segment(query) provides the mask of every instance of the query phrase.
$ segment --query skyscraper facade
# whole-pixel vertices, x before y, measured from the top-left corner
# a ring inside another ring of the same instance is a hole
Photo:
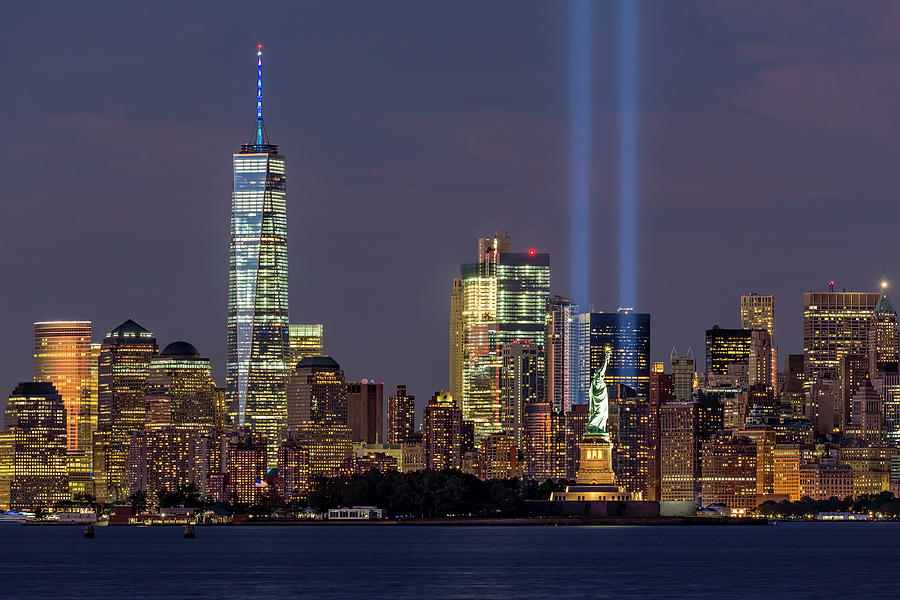
[[[706,331],[706,370],[707,374],[727,375],[729,371],[729,366],[734,364],[749,365],[751,338],[751,331],[744,329],[724,329],[717,325]]]
[[[94,464],[95,478],[105,479],[105,486],[110,499],[122,499],[128,495],[129,487],[127,474],[128,448],[132,434],[145,428],[145,399],[147,378],[150,370],[150,363],[157,353],[157,344],[153,334],[129,319],[107,334],[102,343],[99,356],[98,378],[99,396],[98,432],[105,441],[105,465],[95,459]]]
[[[544,359],[542,346],[528,342],[515,342],[504,345],[501,350],[502,362],[500,381],[501,403],[501,428],[514,442],[517,448],[522,448],[525,425],[525,417],[527,406],[533,403],[542,402],[544,398]]]
[[[384,403],[383,398],[383,383],[363,382],[351,382],[347,384],[347,423],[351,429],[352,441],[372,444],[384,442],[383,427]]]
[[[775,304],[773,295],[762,295],[754,293],[750,293],[741,296],[740,305],[741,328],[753,330],[764,330],[768,332],[771,349],[770,368],[771,372],[767,379],[771,382],[770,385],[775,386],[777,378],[777,354],[774,335],[775,329]]]
[[[500,390],[501,346],[516,341],[527,341],[543,346],[547,303],[550,287],[550,270],[549,255],[532,251],[521,253],[510,252],[510,240],[505,231],[499,231],[492,237],[478,239],[478,262],[461,265],[460,277],[454,280],[451,296],[450,382],[460,390],[460,404],[465,419],[474,423],[476,442],[489,434],[500,431]]]
[[[334,422],[347,425],[347,391],[343,372],[337,362],[332,357],[305,357],[295,367],[287,385],[287,403],[288,425],[291,430],[298,430],[312,423]]]
[[[396,394],[388,397],[387,420],[387,444],[397,445],[402,444],[411,439],[415,429],[415,397],[407,394],[406,385],[398,385]]]
[[[551,403],[553,411],[560,412],[568,411],[573,403],[583,401],[575,396],[575,379],[576,371],[575,358],[577,345],[576,326],[578,307],[571,299],[553,295],[547,302],[544,346],[545,350],[546,375],[545,379],[546,391],[546,400]]]
[[[672,392],[675,398],[681,400],[687,400],[692,397],[696,370],[696,364],[692,349],[689,348],[687,354],[683,356],[679,356],[675,347],[673,347],[670,357],[671,378]]]
[[[297,324],[293,323],[289,325],[289,351],[290,355],[288,369],[292,369],[302,358],[309,356],[322,356],[324,352],[324,328],[322,324]]]
[[[462,412],[457,406],[451,395],[446,392],[436,392],[425,408],[423,426],[425,459],[427,468],[436,470],[449,469],[459,469],[462,464],[462,429],[463,421]]]
[[[595,312],[579,314],[579,342],[581,358],[579,367],[582,371],[579,381],[582,388],[579,392],[580,397],[587,398],[588,388],[594,373],[601,365],[604,359],[605,346],[612,347],[612,353],[605,379],[608,386],[622,384],[632,388],[638,397],[646,400],[649,394],[650,360],[650,315],[646,313],[635,313],[630,309],[620,309],[615,313],[605,313]]]
[[[260,45],[258,53],[257,113],[253,141],[243,144],[240,152],[233,155],[233,182],[228,299],[226,384],[234,426],[247,426],[263,435],[268,443],[267,460],[270,468],[277,464],[277,453],[287,422],[285,387],[290,357],[290,341],[288,304],[287,230],[285,160],[279,153],[277,145],[269,143],[262,117],[262,53]]]
[[[165,347],[157,356],[151,359],[147,382],[146,402],[148,413],[151,406],[160,406],[164,415],[157,425],[162,425],[167,421],[169,426],[182,431],[192,431],[199,434],[205,434],[215,426],[215,404],[216,386],[213,378],[209,359],[201,357],[199,351],[192,345],[186,342],[174,342]]]
[[[900,334],[898,334],[898,317],[887,294],[887,284],[882,282],[882,291],[875,308],[869,331],[869,338],[868,342],[870,363],[869,371],[872,378],[881,373],[897,373],[900,362]]]
[[[803,296],[803,306],[805,370],[805,385],[808,387],[819,381],[827,379],[837,379],[840,356],[848,354],[867,356],[869,326],[879,299],[879,294],[864,292],[806,292]]]

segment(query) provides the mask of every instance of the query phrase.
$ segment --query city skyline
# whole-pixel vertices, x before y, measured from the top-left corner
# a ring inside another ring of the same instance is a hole
[[[425,177],[438,157],[433,156],[418,168],[399,171],[389,168],[380,176],[416,188],[413,195],[407,188],[395,203],[377,203],[379,213],[370,208],[360,211],[358,202],[370,203],[373,192],[361,188],[336,203],[334,194],[323,193],[321,175],[326,172],[339,179],[342,173],[351,173],[356,184],[365,180],[366,169],[379,167],[376,157],[382,141],[403,157],[403,140],[420,149],[448,143],[449,132],[443,127],[457,110],[469,111],[460,121],[463,132],[471,129],[479,110],[502,104],[503,98],[514,99],[524,82],[515,78],[500,81],[494,87],[498,96],[492,102],[478,95],[490,86],[473,84],[475,98],[448,98],[444,107],[427,106],[424,124],[407,115],[386,139],[376,134],[364,141],[344,129],[332,134],[343,141],[336,147],[359,142],[362,157],[354,153],[352,167],[342,171],[339,164],[327,166],[316,157],[313,148],[322,150],[333,159],[337,148],[324,143],[323,130],[307,112],[299,122],[290,112],[298,99],[304,98],[302,82],[315,83],[292,65],[298,48],[289,44],[279,27],[257,36],[267,46],[280,82],[273,85],[281,106],[273,118],[279,131],[279,141],[298,173],[291,181],[316,181],[314,187],[294,186],[288,209],[294,216],[290,243],[294,288],[319,290],[291,306],[293,321],[326,323],[326,352],[342,363],[350,379],[374,378],[392,389],[397,384],[406,384],[421,406],[434,391],[447,388],[445,331],[448,302],[447,285],[460,261],[468,259],[473,238],[499,228],[509,230],[519,249],[532,247],[552,255],[555,268],[551,293],[569,296],[573,287],[568,280],[567,219],[555,218],[552,213],[567,213],[568,191],[564,183],[566,152],[561,142],[566,130],[567,64],[562,51],[567,35],[567,11],[531,6],[516,16],[530,33],[540,33],[529,55],[540,65],[551,66],[555,84],[546,81],[536,84],[544,107],[522,106],[522,99],[511,102],[517,109],[496,119],[502,135],[483,165],[478,153],[465,146],[442,147],[442,161],[466,156],[462,176],[468,185]],[[24,292],[8,298],[2,322],[9,341],[0,350],[0,376],[9,390],[30,374],[32,322],[56,319],[82,319],[91,321],[95,328],[94,342],[102,341],[98,336],[130,317],[145,325],[158,336],[161,345],[182,339],[196,345],[204,356],[210,356],[217,382],[224,383],[225,352],[220,328],[225,315],[222,275],[225,263],[223,215],[227,213],[227,191],[223,192],[219,179],[227,178],[227,163],[220,158],[231,152],[236,140],[246,139],[246,118],[249,108],[247,68],[247,52],[258,39],[243,36],[222,54],[212,51],[214,44],[201,33],[200,38],[207,44],[197,57],[208,67],[200,70],[221,73],[226,68],[228,77],[219,77],[211,87],[221,92],[228,109],[214,109],[212,117],[200,117],[205,95],[183,79],[193,69],[174,70],[175,82],[196,94],[178,93],[177,107],[192,119],[187,130],[214,160],[202,156],[199,166],[181,156],[174,162],[149,147],[162,144],[158,133],[140,123],[177,123],[182,113],[165,111],[153,114],[141,98],[124,96],[109,83],[99,88],[115,99],[108,104],[93,104],[91,94],[71,94],[71,113],[46,100],[20,113],[26,124],[33,124],[36,137],[30,150],[49,149],[49,171],[53,176],[36,184],[23,206],[15,205],[4,227],[4,267],[9,276],[25,283]],[[709,203],[702,214],[696,212],[696,205],[667,202],[668,195],[652,188],[660,185],[649,160],[639,172],[640,222],[645,233],[639,241],[641,250],[638,311],[653,314],[652,360],[666,360],[671,346],[702,348],[703,331],[717,324],[724,328],[739,327],[736,308],[739,295],[748,292],[776,295],[779,357],[802,350],[802,292],[825,290],[828,280],[837,279],[837,289],[875,292],[880,276],[890,276],[891,264],[870,266],[871,272],[855,268],[866,257],[892,255],[889,236],[879,234],[881,224],[869,214],[867,221],[875,231],[848,257],[834,255],[826,264],[811,264],[801,274],[799,281],[787,249],[810,240],[801,233],[780,243],[754,229],[755,217],[736,210],[722,227],[722,218],[729,214],[725,207],[716,205],[718,193],[702,194]],[[542,201],[529,193],[523,209],[495,189],[503,178],[513,180],[525,172],[519,165],[534,164],[524,160],[503,159],[515,144],[510,144],[514,123],[523,123],[524,142],[547,138],[553,152],[529,155],[559,166],[558,172],[541,168],[541,176],[549,180],[561,179],[554,193],[540,186]],[[718,262],[694,245],[694,252],[682,257],[681,270],[672,268],[671,257],[659,250],[667,243],[681,243],[681,248],[692,248],[687,240],[671,239],[660,229],[676,208],[687,213],[681,216],[695,227],[686,231],[714,246],[734,237],[713,230],[721,227],[738,235],[731,243],[731,262]],[[592,307],[612,313],[618,308],[614,260],[602,260],[615,254],[612,242],[607,246],[593,247],[591,264],[595,266],[590,299],[573,298],[585,312]],[[103,150],[104,141],[114,137],[133,152],[103,155],[115,174],[107,178],[102,168],[90,167],[75,176],[63,162],[71,157],[65,150],[81,149],[86,126],[102,140],[90,142],[92,150]],[[424,295],[426,299],[405,313],[404,327],[377,329],[379,322],[399,322],[391,317],[396,298],[391,283],[400,280],[408,290]],[[151,168],[165,170],[174,181],[184,183],[187,177],[198,178],[203,184],[190,183],[183,188],[169,187],[152,202],[141,188]],[[602,186],[594,186],[593,204],[600,227],[613,232],[615,210],[614,193]],[[101,186],[85,204],[91,223],[55,199],[61,197],[83,198],[82,187]],[[21,161],[28,151],[15,152],[2,173],[11,186],[9,193],[17,192],[19,174],[29,172]],[[90,272],[71,280],[69,247],[83,247]],[[423,198],[431,206],[450,203],[454,211],[421,214],[422,224],[410,217],[417,204],[409,204],[414,197]],[[598,47],[601,32],[616,22],[609,15],[599,10],[594,22],[595,50],[614,53],[615,47]],[[449,227],[450,235],[442,235],[441,250],[423,244],[422,231],[438,225]],[[615,180],[608,169],[617,162],[615,155],[598,150],[596,177]],[[350,115],[361,101],[351,105],[349,93],[339,95],[331,116]],[[377,98],[386,114],[396,110],[401,114],[405,105],[389,93]],[[592,137],[595,146],[602,149],[616,137],[600,123]],[[655,118],[674,119],[673,110],[659,118],[648,106],[638,112],[638,122],[651,127]],[[652,33],[660,16],[645,11],[640,15],[639,30]],[[647,86],[654,86],[651,75],[643,72],[638,83],[645,104],[652,105]],[[52,236],[36,235],[31,228],[35,215],[41,215]],[[75,75],[81,67],[66,62],[59,86],[74,85],[64,74]],[[612,114],[613,106],[601,94],[598,100],[602,122]],[[775,205],[771,197],[762,205],[778,216],[783,209],[790,218],[792,206]],[[672,142],[666,134],[657,139],[645,132],[641,137],[643,145]],[[652,65],[650,58],[661,59],[652,46],[642,52],[642,66]],[[483,31],[475,39],[480,48],[496,50]],[[765,272],[756,262],[760,249],[752,244],[772,244],[764,251]],[[127,46],[130,52],[148,51],[149,45],[138,40]],[[476,204],[487,202],[488,211],[472,212],[470,195],[477,198]],[[862,28],[876,29],[876,24],[856,14],[855,21]],[[130,163],[124,155],[136,153],[150,159],[144,163]],[[100,60],[98,70],[127,68],[110,59],[110,65]],[[816,229],[816,219],[829,218],[826,208],[821,215],[809,214],[810,229]],[[371,344],[355,344],[360,330],[376,341]],[[757,29],[743,32],[748,39],[769,39]],[[685,319],[678,303],[684,301],[696,306]],[[813,240],[812,248],[822,249],[828,257],[828,240]],[[717,281],[707,289],[696,285],[697,277]],[[550,13],[553,19],[539,26],[534,15]],[[594,86],[598,86],[605,68],[601,63],[594,74]],[[729,24],[735,15],[717,14],[711,16]],[[379,178],[376,196],[385,197],[384,180]],[[324,19],[334,18],[323,8],[314,14]],[[35,53],[32,61],[48,60],[47,53]],[[780,255],[783,265],[772,270],[773,258]],[[410,253],[407,248],[410,243],[426,249]],[[380,351],[389,330],[388,352]],[[454,9],[444,7],[433,11],[457,14]],[[698,17],[695,7],[682,20]],[[722,74],[713,72],[719,83],[728,83]],[[321,70],[312,74],[333,83]],[[441,73],[453,73],[452,67],[444,63]],[[33,81],[23,83],[35,97]],[[787,199],[804,197],[797,192],[783,196]],[[334,215],[324,211],[322,205],[338,211]],[[341,55],[347,60],[358,46]],[[28,270],[42,275],[32,275],[19,265],[25,262]],[[183,300],[175,307],[172,298],[180,296]],[[819,16],[820,21],[829,26],[828,16]],[[845,44],[863,43],[851,37]],[[743,240],[755,230],[757,237]],[[712,43],[705,37],[696,43]],[[326,257],[334,264],[324,267]],[[199,136],[205,127],[209,136]],[[385,225],[392,219],[400,225]],[[358,272],[366,276],[344,276]],[[128,119],[132,110],[139,116]],[[107,197],[119,199],[112,205]],[[776,227],[772,222],[765,221],[767,227]],[[701,188],[706,180],[697,178]],[[500,62],[510,57],[496,56]],[[475,60],[467,55],[460,60]],[[490,68],[500,68],[491,61]],[[535,130],[534,121],[542,123]],[[67,290],[64,294],[49,292]]]

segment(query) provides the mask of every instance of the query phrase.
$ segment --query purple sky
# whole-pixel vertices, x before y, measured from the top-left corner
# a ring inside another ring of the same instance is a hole
[[[449,285],[461,262],[473,260],[477,236],[507,228],[515,248],[551,252],[554,292],[568,295],[568,198],[569,16],[566,2],[217,3],[214,11],[183,2],[96,5],[17,3],[6,7],[0,30],[4,77],[0,239],[1,296],[0,390],[31,378],[32,321],[55,319],[91,319],[96,339],[129,317],[156,333],[161,345],[184,338],[211,359],[222,384],[232,154],[250,137],[254,116],[255,44],[265,44],[265,115],[268,132],[287,157],[292,321],[325,323],[327,351],[341,363],[348,377],[407,384],[420,403],[447,383]],[[880,277],[896,278],[900,132],[900,2],[644,2],[638,12],[639,310],[652,312],[653,359],[666,360],[673,344],[702,356],[703,331],[714,324],[737,327],[738,295],[747,291],[776,294],[776,342],[783,354],[802,350],[801,293],[836,279],[838,288],[873,289]],[[594,9],[593,231],[591,304],[602,310],[616,309],[618,8],[606,1]]]

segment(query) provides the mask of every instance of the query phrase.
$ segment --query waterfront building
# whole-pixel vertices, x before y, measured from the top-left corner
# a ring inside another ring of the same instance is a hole
[[[204,472],[202,468],[202,437],[198,431],[170,426],[135,432],[132,436],[128,448],[128,469],[129,495],[142,490],[145,494],[149,503],[155,503],[160,492],[174,492],[193,483],[199,491],[203,488]]]
[[[165,347],[158,356],[151,359],[147,380],[146,403],[146,426],[151,428],[164,427],[173,427],[178,430],[205,433],[214,428],[216,419],[216,386],[213,378],[209,359],[201,357],[199,351],[188,342],[174,342]]]
[[[838,379],[839,362],[842,355],[850,355],[867,356],[869,326],[879,299],[879,293],[859,292],[829,292],[806,292],[803,296],[803,307],[805,371],[805,383],[807,387],[818,381],[828,379]]]
[[[773,478],[773,494],[778,497],[785,498],[793,502],[800,500],[800,468],[814,459],[813,449],[810,445],[794,444],[776,444],[772,450]]]
[[[840,499],[853,498],[854,490],[854,474],[852,468],[845,464],[823,463],[808,463],[801,466],[799,470],[799,493],[801,498],[806,496],[814,500],[826,500],[832,497]]]
[[[623,384],[635,390],[637,397],[646,401],[649,395],[650,357],[650,315],[646,313],[635,313],[632,309],[621,308],[615,313],[592,312],[580,314],[578,318],[579,352],[579,384],[578,397],[585,401],[588,397],[588,391],[593,375],[603,362],[606,346],[613,348],[605,379],[608,386]]]
[[[352,382],[347,384],[347,423],[351,429],[351,439],[355,442],[362,442],[373,444],[383,440],[383,412],[384,408],[383,393],[383,383],[371,383],[364,380],[360,382]]]
[[[755,444],[757,453],[756,458],[757,471],[756,475],[757,497],[774,494],[774,448],[776,444],[776,432],[774,428],[766,425],[758,424],[749,424],[735,432],[735,436],[747,438]]]
[[[250,504],[256,503],[265,487],[264,483],[267,470],[267,440],[260,434],[248,428],[242,428],[227,437],[227,445],[224,460],[224,495],[231,503]]]
[[[297,324],[291,323],[289,326],[289,357],[287,368],[290,370],[303,358],[310,356],[322,356],[324,353],[324,328],[322,324]]]
[[[737,364],[749,366],[751,339],[751,331],[744,329],[724,329],[716,325],[712,329],[706,330],[706,370],[708,374],[719,375],[729,375],[729,365]]]
[[[609,423],[610,438],[613,442],[612,463],[618,485],[630,494],[633,499],[640,500],[649,499],[651,475],[650,470],[653,445],[651,425],[650,404],[648,397],[641,398],[636,396],[633,388],[620,384],[611,389]]]
[[[262,51],[260,45],[257,56],[257,102],[256,125],[251,141],[241,145],[241,151],[233,155],[233,183],[228,291],[226,384],[232,422],[235,427],[249,426],[268,440],[267,461],[272,468],[277,462],[277,451],[287,425],[285,382],[291,366],[288,302],[288,272],[285,158],[278,151],[278,146],[269,142],[262,118]]]
[[[578,305],[568,298],[554,295],[549,298],[547,304],[544,347],[546,371],[545,381],[546,393],[546,400],[551,403],[553,412],[564,412],[569,410],[573,404],[584,400],[577,397],[576,377],[577,373],[577,325]]]
[[[747,514],[758,506],[757,489],[757,453],[756,444],[744,437],[735,437],[729,432],[722,432],[702,444],[701,457],[701,496],[703,504],[713,504],[720,503],[730,508],[733,514]]]
[[[33,381],[38,382],[50,382],[64,401],[66,420],[67,470],[72,494],[90,492],[91,466],[91,438],[97,427],[97,388],[96,353],[91,342],[92,326],[91,321],[46,321],[34,323]]]
[[[544,383],[545,372],[543,351],[541,346],[525,341],[506,344],[501,348],[502,362],[500,377],[500,387],[501,409],[500,420],[502,432],[510,435],[517,447],[522,447],[525,425],[525,413],[527,405],[544,401]]]
[[[476,444],[486,435],[501,431],[501,403],[500,394],[501,346],[517,341],[528,341],[538,345],[543,344],[547,304],[550,287],[550,255],[533,251],[525,253],[510,252],[510,240],[505,231],[498,231],[493,237],[479,238],[477,263],[462,264],[460,277],[454,280],[451,294],[450,381],[459,394],[460,405],[465,419],[474,423]]]
[[[461,468],[463,451],[462,438],[463,417],[462,412],[448,392],[439,391],[435,393],[424,410],[424,448],[426,464],[426,468],[438,470]]]
[[[98,362],[98,393],[99,399],[98,422],[98,433],[105,434],[95,441],[94,447],[102,455],[94,457],[94,479],[100,481],[109,498],[98,495],[98,499],[118,500],[126,498],[129,492],[127,465],[130,441],[133,434],[144,429],[146,412],[145,397],[151,361],[157,354],[157,343],[152,333],[129,319],[108,333],[101,345]]]
[[[407,441],[415,431],[415,397],[407,394],[406,385],[398,385],[396,394],[388,397],[387,434],[387,443],[392,444],[401,444]]]
[[[290,435],[295,441],[309,452],[309,470],[311,476],[318,476],[331,477],[339,475],[346,460],[353,455],[352,437],[350,427],[344,423],[331,419],[320,422],[303,422],[296,430],[292,429]]]
[[[290,502],[305,498],[309,490],[310,476],[310,455],[308,450],[296,439],[288,437],[279,447],[278,460],[278,491],[280,496]]]
[[[890,489],[891,475],[891,464],[900,453],[900,449],[890,446],[843,446],[838,449],[840,463],[851,467],[854,477],[854,498],[864,494],[876,494]]]
[[[66,417],[64,400],[50,382],[27,382],[18,384],[8,398],[4,413],[3,430],[0,434],[0,510],[33,510],[39,507],[48,508],[58,501],[68,500],[70,496],[67,470]]]
[[[688,400],[692,398],[696,373],[696,364],[692,349],[693,348],[689,348],[687,354],[683,356],[679,356],[674,345],[670,357],[671,378],[673,393],[675,399],[684,400]]]
[[[344,375],[338,363],[332,357],[305,357],[297,363],[287,384],[287,422],[290,430],[297,430],[307,422],[320,423],[331,421],[342,424],[347,424],[347,390],[344,380]]]
[[[502,433],[488,435],[482,441],[479,453],[480,478],[484,480],[513,478],[519,475],[517,446],[510,435]]]

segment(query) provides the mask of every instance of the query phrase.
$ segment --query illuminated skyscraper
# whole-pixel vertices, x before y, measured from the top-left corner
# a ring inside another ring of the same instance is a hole
[[[461,390],[460,404],[465,419],[474,423],[476,442],[491,433],[500,431],[500,392],[501,346],[520,340],[543,345],[547,303],[550,289],[550,272],[549,255],[535,252],[517,253],[510,252],[510,240],[505,231],[497,231],[494,237],[478,239],[478,262],[461,265],[461,277],[454,281],[451,295],[450,382]]]
[[[288,369],[292,369],[302,358],[309,356],[322,356],[324,351],[324,329],[322,324],[295,324],[291,323],[289,327],[289,338],[290,356]]]
[[[900,360],[900,337],[898,333],[898,317],[887,294],[887,284],[883,281],[881,294],[875,308],[869,331],[868,340],[870,364],[869,368],[870,374],[873,378],[879,373],[897,373]]]
[[[864,357],[868,356],[868,338],[869,326],[879,299],[879,293],[857,292],[830,292],[806,292],[803,296],[805,375],[804,384],[808,387],[824,379],[837,379],[840,356],[845,355],[859,355]]]
[[[608,386],[623,384],[634,389],[637,397],[646,401],[649,393],[650,359],[650,315],[646,313],[635,313],[630,309],[620,309],[615,313],[604,313],[596,312],[579,314],[580,387],[579,396],[587,399],[588,389],[594,373],[601,365],[604,358],[605,347],[612,347],[612,354],[605,379]]]
[[[126,498],[129,488],[127,473],[128,447],[132,434],[144,429],[146,408],[145,403],[146,385],[152,359],[157,353],[157,344],[153,334],[130,319],[108,333],[101,346],[99,360],[99,401],[98,432],[106,443],[104,464],[94,463],[95,478],[105,479],[105,486],[111,500]]]
[[[287,403],[288,425],[291,430],[298,430],[310,422],[314,423],[335,422],[343,425],[347,425],[347,398],[343,372],[337,362],[332,357],[305,357],[296,365],[287,385]]]
[[[276,466],[278,449],[287,423],[285,383],[289,370],[290,350],[288,304],[287,232],[285,161],[277,146],[269,143],[262,117],[262,50],[258,50],[257,113],[253,141],[243,144],[239,153],[233,155],[234,177],[233,182],[228,303],[226,384],[233,424],[238,427],[247,426],[263,435],[268,443],[267,458],[270,467]]]
[[[768,332],[771,349],[771,373],[768,377],[769,385],[775,386],[777,379],[777,355],[774,334],[774,295],[761,295],[754,293],[750,293],[741,296],[740,303],[741,328],[753,330],[764,330]],[[755,370],[751,368],[751,373]]]
[[[729,366],[734,364],[749,365],[751,338],[751,331],[744,329],[723,329],[717,325],[706,331],[706,370],[707,374],[727,375],[729,371]]]
[[[387,433],[387,443],[395,445],[405,443],[410,439],[415,431],[415,397],[406,394],[406,385],[398,385],[396,395],[389,396],[388,400]]]
[[[38,507],[51,507],[55,502],[70,499],[67,475],[66,426],[64,401],[49,382],[34,383],[28,382],[19,384],[8,398],[4,415],[4,427],[0,435],[0,508],[16,510],[32,510]]]
[[[501,350],[502,362],[500,381],[501,405],[501,430],[511,437],[517,448],[522,448],[527,406],[533,403],[542,402],[544,398],[544,379],[545,373],[543,352],[540,346],[529,342],[516,342],[503,345]]]
[[[445,392],[436,392],[425,408],[423,428],[426,468],[438,470],[449,469],[459,469],[462,464],[462,430],[463,420],[462,413],[449,393]]]
[[[215,414],[216,386],[212,376],[209,359],[201,357],[196,348],[187,342],[174,342],[165,347],[159,355],[151,360],[147,383],[146,402],[148,419],[157,405],[163,413],[162,418],[156,425],[165,427],[170,426],[181,431],[191,431],[202,434],[206,433],[215,426]]]
[[[569,299],[553,295],[548,301],[544,343],[546,368],[546,400],[552,404],[552,410],[558,412],[568,411],[573,404],[584,400],[577,397],[575,384],[576,370],[575,358],[577,350],[576,324],[579,307]]]
[[[91,321],[51,321],[34,323],[34,382],[50,382],[62,398],[65,407],[67,451],[73,453],[90,449],[90,437],[86,440],[79,435],[85,428],[85,424],[96,418],[92,385]]]

